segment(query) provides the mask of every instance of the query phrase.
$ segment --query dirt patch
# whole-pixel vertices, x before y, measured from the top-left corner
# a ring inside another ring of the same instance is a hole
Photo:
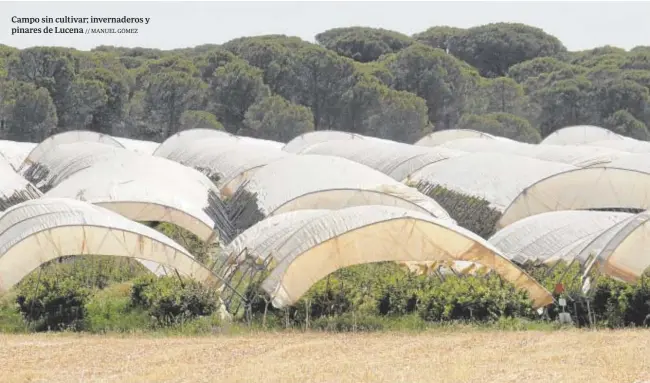
[[[587,382],[628,383],[650,381],[650,331],[636,330],[614,331],[576,331],[549,332],[505,332],[487,331],[449,332],[353,334],[292,333],[199,337],[98,336],[61,334],[47,335],[0,335],[0,358],[3,362],[2,382],[153,382],[453,382]]]

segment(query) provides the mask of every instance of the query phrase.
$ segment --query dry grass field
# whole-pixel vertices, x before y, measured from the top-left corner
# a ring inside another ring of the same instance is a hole
[[[0,379],[3,383],[16,382],[516,382],[589,382],[626,383],[650,381],[650,331],[637,330],[609,331],[503,332],[502,331],[435,331],[419,333],[330,334],[316,333],[269,333],[191,337],[56,335],[0,335]]]

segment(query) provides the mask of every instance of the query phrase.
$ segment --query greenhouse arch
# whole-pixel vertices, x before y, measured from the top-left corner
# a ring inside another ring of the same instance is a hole
[[[85,142],[99,143],[120,148],[126,148],[122,144],[112,136],[91,131],[74,130],[52,135],[37,145],[32,150],[24,160],[20,168],[21,170],[39,161],[43,154],[58,145]]]
[[[399,208],[380,206],[359,206],[340,210],[325,211],[293,212],[293,216],[276,216],[273,223],[263,221],[249,229],[253,234],[245,232],[229,248],[232,253],[251,248],[257,257],[265,257],[268,253],[275,259],[275,267],[261,285],[270,296],[275,307],[281,308],[293,304],[317,281],[336,270],[353,265],[388,261],[403,262],[462,261],[475,262],[494,270],[517,287],[526,290],[537,308],[552,303],[552,297],[542,286],[511,262],[501,255],[497,249],[471,232],[428,215]]]
[[[105,255],[125,257],[149,261],[176,269],[180,273],[205,283],[216,282],[211,272],[194,259],[189,252],[164,235],[150,228],[127,219],[105,209],[78,201],[65,199],[41,199],[30,201],[14,206],[0,217],[0,291],[6,291],[39,266],[58,257],[77,255]]]
[[[540,180],[528,187],[519,194],[504,211],[502,216],[498,223],[498,227],[502,228],[529,216],[546,212],[563,210],[612,209],[619,209],[642,210],[650,209],[650,173],[628,169],[608,167],[594,167],[566,171]]]

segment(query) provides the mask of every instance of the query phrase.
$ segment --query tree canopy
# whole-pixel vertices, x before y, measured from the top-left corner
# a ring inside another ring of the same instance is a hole
[[[51,134],[74,129],[84,129],[121,136],[160,141],[181,130],[196,127],[220,129],[233,133],[286,141],[305,131],[331,129],[358,133],[412,143],[431,130],[470,128],[533,143],[562,127],[577,124],[595,124],[641,139],[647,139],[650,120],[650,47],[640,46],[628,51],[611,45],[570,53],[557,38],[536,27],[512,23],[495,23],[465,29],[446,26],[435,26],[412,36],[385,29],[357,26],[330,29],[315,35],[316,44],[283,34],[236,38],[221,45],[211,44],[172,50],[100,46],[88,52],[58,47],[38,47],[19,49],[0,44],[0,133],[4,139],[37,141]]]

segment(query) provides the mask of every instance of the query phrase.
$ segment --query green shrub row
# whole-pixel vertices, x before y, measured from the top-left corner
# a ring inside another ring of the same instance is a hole
[[[6,325],[9,331],[16,327],[15,312],[19,313],[28,328],[34,331],[59,331],[63,330],[78,331],[123,331],[138,328],[142,329],[176,325],[215,313],[218,307],[217,293],[190,279],[180,279],[175,276],[157,278],[151,275],[137,262],[127,259],[94,256],[72,258],[51,263],[32,273],[19,284],[12,295],[14,306],[5,298],[0,306],[0,325],[11,319],[11,325]]]
[[[274,309],[256,285],[251,285],[240,292],[252,298],[251,311],[253,322],[268,328],[305,327],[330,331],[367,331],[402,326],[417,328],[448,323],[497,324],[518,327],[517,323],[541,323],[554,320],[561,309],[552,305],[543,318],[535,313],[525,292],[518,290],[494,274],[483,276],[458,276],[448,273],[417,275],[394,263],[380,263],[350,267],[337,271],[317,283],[294,305],[286,309]],[[0,328],[4,331],[51,331],[65,330],[101,332],[161,329],[188,326],[218,327],[219,295],[213,290],[207,289],[195,281],[173,277],[152,277],[137,264],[130,264],[128,260],[105,257],[95,260],[79,257],[71,261],[48,265],[30,275],[10,294],[0,300]],[[650,285],[645,277],[635,284],[626,284],[602,277],[595,279],[590,296],[580,294],[579,266],[561,264],[552,268],[542,266],[529,267],[528,271],[551,291],[563,280],[563,292],[555,294],[568,300],[567,310],[579,326],[593,324],[606,327],[645,326],[650,320]]]

